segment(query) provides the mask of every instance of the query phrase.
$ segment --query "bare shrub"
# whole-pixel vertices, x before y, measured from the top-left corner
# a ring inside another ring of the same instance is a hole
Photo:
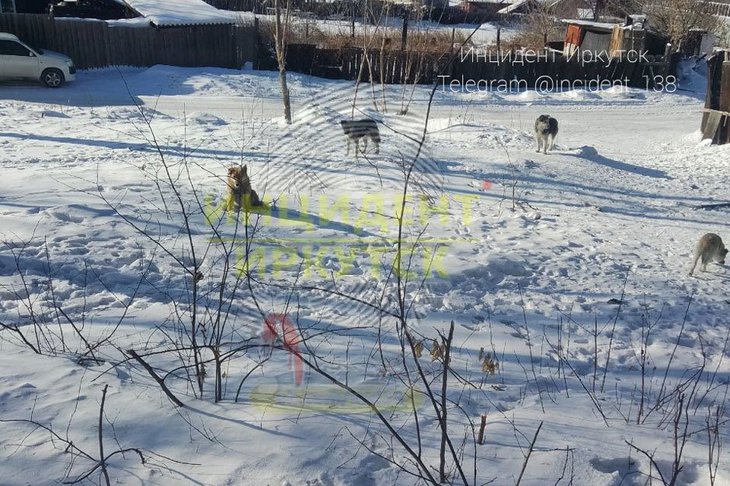
[[[648,16],[648,24],[654,30],[662,34],[666,35],[676,50],[687,40],[691,30],[696,29],[706,30],[710,32],[719,33],[722,23],[719,18],[713,15],[711,9],[711,2],[707,0],[614,0],[608,5],[611,10],[625,14],[634,14],[643,13]]]
[[[291,44],[310,44],[329,49],[361,48],[365,46],[385,46],[385,50],[391,51],[401,51],[401,29],[380,27],[372,27],[370,32],[364,31],[359,32],[352,36],[346,32],[333,33],[324,31],[315,25],[291,19],[289,29],[286,35],[286,43]],[[461,31],[449,32],[442,30],[421,30],[415,29],[408,32],[406,51],[441,54],[451,51],[453,44],[461,44],[465,42],[466,37]],[[263,21],[259,24],[263,42],[274,47],[275,27],[273,22]]]
[[[525,17],[519,33],[514,38],[511,43],[513,46],[531,49],[542,49],[550,42],[564,40],[565,34],[565,28],[549,10],[544,6],[540,4],[531,9]]]

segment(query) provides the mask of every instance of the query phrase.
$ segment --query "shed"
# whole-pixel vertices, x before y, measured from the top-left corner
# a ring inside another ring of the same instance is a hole
[[[646,24],[637,22],[630,19],[623,23],[596,22],[578,19],[562,20],[567,26],[564,47],[564,55],[570,55],[579,50],[602,53],[604,52],[611,56],[618,55],[620,51],[635,51],[650,55],[660,55],[664,54],[667,38],[646,28]]]
[[[235,12],[220,10],[201,0],[123,0],[126,5],[146,19],[153,25],[159,27],[191,26],[196,25],[231,25],[236,23]]]

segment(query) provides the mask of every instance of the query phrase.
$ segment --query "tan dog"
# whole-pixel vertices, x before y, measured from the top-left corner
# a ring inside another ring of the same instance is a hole
[[[728,251],[725,247],[719,235],[711,233],[707,233],[701,237],[696,247],[693,266],[689,274],[691,277],[699,260],[702,259],[701,271],[706,271],[706,267],[709,262],[715,261],[722,265],[724,265]]]
[[[246,165],[241,166],[237,165],[229,167],[228,172],[227,183],[228,193],[226,201],[226,211],[232,211],[238,208],[248,210],[254,207],[264,206],[257,193],[252,188],[248,174]]]

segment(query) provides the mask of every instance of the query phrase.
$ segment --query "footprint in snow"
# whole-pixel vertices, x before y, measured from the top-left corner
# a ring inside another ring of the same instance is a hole
[[[60,211],[50,211],[50,214],[57,219],[64,222],[81,223],[85,220],[83,217],[76,216],[72,216],[72,215],[66,212]]]

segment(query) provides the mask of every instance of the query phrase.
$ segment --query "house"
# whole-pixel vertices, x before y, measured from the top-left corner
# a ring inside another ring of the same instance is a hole
[[[623,23],[599,22],[577,19],[561,21],[567,25],[563,51],[565,55],[573,55],[577,50],[599,53],[606,53],[610,56],[616,56],[629,51],[651,55],[664,55],[666,46],[667,38],[647,28],[645,21],[645,17],[637,15],[635,19],[630,17]]]

